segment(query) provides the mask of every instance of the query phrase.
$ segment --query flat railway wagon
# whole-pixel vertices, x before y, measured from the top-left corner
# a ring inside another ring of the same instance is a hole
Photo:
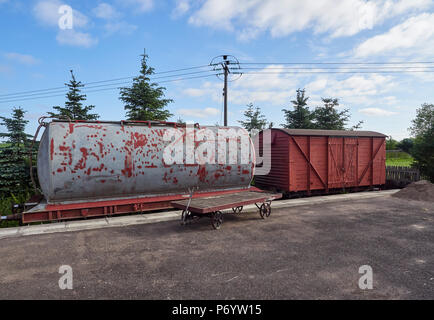
[[[259,148],[259,154],[266,158],[271,159],[271,169],[267,175],[255,175],[255,187],[281,192],[287,197],[296,196],[301,194],[306,195],[327,193],[344,189],[357,190],[385,185],[385,163],[386,155],[385,141],[386,135],[377,132],[367,131],[323,130],[297,129],[274,129],[268,129],[271,136],[271,145],[268,154],[262,154],[265,149]],[[261,131],[258,137],[261,147],[263,138],[268,136]]]

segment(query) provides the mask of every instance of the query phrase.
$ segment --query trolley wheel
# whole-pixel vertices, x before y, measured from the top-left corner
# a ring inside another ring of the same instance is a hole
[[[188,210],[184,210],[182,211],[181,220],[181,225],[186,225],[192,218],[192,213]]]
[[[259,213],[262,219],[265,219],[269,217],[271,213],[271,205],[268,203],[263,203],[259,208]]]
[[[243,206],[237,206],[239,207],[232,208],[234,214],[235,213],[241,213],[242,209],[243,211]]]
[[[215,211],[217,212],[213,212],[211,218],[211,222],[214,229],[218,230],[223,222],[223,213],[220,211]]]

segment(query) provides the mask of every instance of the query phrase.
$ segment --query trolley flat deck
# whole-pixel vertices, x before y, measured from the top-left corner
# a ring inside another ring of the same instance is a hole
[[[183,210],[181,220],[183,225],[187,224],[195,217],[207,216],[211,218],[211,222],[214,229],[219,229],[223,221],[223,210],[232,208],[233,213],[240,213],[245,205],[255,204],[259,210],[259,213],[262,219],[269,217],[271,210],[271,201],[282,197],[282,193],[270,193],[254,191],[245,191],[235,194],[230,194],[193,199],[192,196],[188,199],[184,200],[171,202],[171,205],[176,208]]]
[[[229,194],[218,196],[214,196],[201,198],[191,199],[189,206],[188,205],[189,200],[176,201],[171,203],[172,206],[179,209],[185,210],[188,206],[188,210],[194,213],[204,214],[227,209],[233,208],[256,203],[261,203],[274,200],[282,197],[282,194],[276,193],[270,193],[250,191],[246,191],[233,194]]]

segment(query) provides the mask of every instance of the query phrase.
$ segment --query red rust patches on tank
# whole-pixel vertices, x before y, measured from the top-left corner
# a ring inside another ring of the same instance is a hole
[[[105,183],[107,181],[105,180],[100,180],[101,183]]]
[[[54,140],[52,137],[50,144],[50,159],[53,160],[54,148]]]
[[[87,149],[83,147],[84,148],[80,148],[80,150],[82,153],[82,157],[77,163],[74,168],[74,170],[81,169],[85,169],[86,167],[86,163],[88,154],[88,150]]]
[[[149,165],[145,166],[145,168],[157,168],[157,166],[155,165]]]
[[[131,137],[133,141],[134,150],[140,147],[144,147],[147,144],[148,140],[146,135],[144,134],[140,134],[137,132],[133,133],[135,134],[131,133]]]
[[[58,168],[57,171],[58,172],[60,173],[64,171],[63,170],[62,168]]]
[[[226,166],[226,170],[230,171],[232,168],[231,166]]]
[[[206,176],[207,176],[207,172],[205,166],[201,165],[200,165],[198,169],[197,174],[199,176],[199,180],[202,182],[205,182]]]
[[[190,164],[185,163],[185,159],[184,161],[184,166],[187,167],[195,167],[199,165],[199,164],[196,163]]]
[[[97,159],[98,162],[100,158],[99,157],[96,153],[92,152],[89,154],[93,156]]]
[[[224,170],[220,169],[218,169],[214,175],[214,176],[216,179],[217,181],[221,176],[222,178],[225,174]]]
[[[178,182],[177,178],[175,176],[172,180],[174,184],[177,184]]]
[[[91,170],[97,172],[101,172],[103,170],[104,166],[104,164],[101,164],[100,167],[94,168]]]
[[[248,170],[244,170],[243,169],[242,174],[250,174],[250,171]]]
[[[102,129],[105,131],[106,130],[104,127],[104,130],[102,125],[93,125],[87,124],[83,124],[81,125],[76,125],[75,128],[83,127],[95,129],[99,130]]]
[[[164,130],[158,129],[160,130],[155,130],[158,136],[163,137],[164,135]]]
[[[69,123],[69,134],[72,134],[74,130],[74,124],[73,123]]]
[[[100,154],[103,154],[103,146],[104,148],[103,143],[99,142],[96,143],[99,145],[99,150]]]
[[[122,170],[121,171],[123,175],[127,177],[131,177],[132,175],[132,162],[131,153],[128,153],[125,158],[124,165],[124,169]]]
[[[66,146],[61,145],[60,147],[59,145],[59,150],[63,152],[63,155],[66,157],[64,158],[69,158],[68,165],[71,165],[72,163],[72,157],[71,148]]]

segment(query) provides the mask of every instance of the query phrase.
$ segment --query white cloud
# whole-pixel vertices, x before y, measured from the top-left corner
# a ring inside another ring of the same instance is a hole
[[[39,63],[39,60],[30,55],[17,53],[9,52],[11,53],[5,53],[4,55],[7,59],[18,62],[19,63],[29,65],[33,65]]]
[[[178,17],[184,15],[190,8],[190,0],[176,0],[176,5],[174,9],[172,11],[172,17]]]
[[[98,40],[94,38],[88,33],[86,33],[80,32],[73,29],[71,30],[60,30],[57,35],[56,38],[59,44],[65,45],[76,46],[86,47],[90,47],[97,44]]]
[[[128,35],[134,32],[138,27],[136,25],[125,23],[127,22],[121,21],[119,22],[109,22],[104,25],[104,28],[106,32],[106,35],[110,35],[116,33],[125,34],[123,35]]]
[[[153,0],[118,0],[119,3],[123,5],[128,6],[133,8],[139,12],[145,12],[149,11],[153,8],[154,4]]]
[[[330,75],[317,76],[316,79],[306,85],[306,91],[315,99],[319,100],[320,97],[335,97],[352,104],[366,104],[368,105],[378,103],[378,97],[381,96],[381,100],[386,103],[390,104],[392,98],[384,98],[385,94],[395,88],[397,84],[393,76],[387,76],[376,74],[363,75],[357,74],[339,80],[337,75],[332,76]]]
[[[397,112],[394,112],[386,110],[379,108],[362,108],[364,109],[359,109],[358,111],[363,114],[369,116],[388,116],[397,114]]]
[[[200,109],[187,109],[183,108],[178,110],[178,113],[184,116],[194,117],[205,118],[218,115],[221,113],[218,109],[214,108],[206,107],[208,108]]]
[[[37,19],[42,23],[46,24],[47,25],[54,26],[58,25],[58,21],[60,16],[58,12],[59,8],[62,4],[60,1],[56,1],[55,0],[51,1],[39,1],[35,6],[33,9],[34,14]]]
[[[107,3],[100,3],[97,7],[93,9],[93,13],[94,13],[96,17],[103,19],[113,19],[118,17],[120,15],[119,14],[113,6]]]
[[[56,38],[57,42],[62,45],[90,47],[98,43],[96,38],[92,37],[90,33],[84,32],[78,30],[86,27],[89,25],[89,21],[88,17],[77,10],[73,8],[73,20],[72,29],[63,30],[59,28],[58,22],[61,15],[58,10],[60,6],[64,5],[64,3],[58,0],[39,0],[33,8],[33,13],[36,19],[41,23],[48,26],[54,27],[58,30]]]
[[[268,105],[282,105],[288,101],[292,91],[295,91],[297,81],[294,75],[285,74],[281,71],[270,69],[278,66],[273,65],[262,69],[250,74],[243,74],[241,78],[231,83],[229,90],[230,102],[237,104],[246,104],[251,102],[256,103],[265,103]],[[205,82],[201,87],[184,89],[183,93],[192,97],[207,97],[217,102],[221,102],[222,96],[222,82]],[[266,72],[273,72],[271,74]]]
[[[362,115],[371,116],[365,120],[373,121],[377,120],[372,115],[377,114],[383,116],[388,116],[396,114],[396,105],[403,102],[392,94],[400,86],[399,78],[391,75],[369,74],[285,74],[285,70],[269,69],[280,67],[276,65],[258,70],[260,74],[245,74],[238,80],[230,83],[229,92],[229,103],[230,107],[245,105],[251,102],[268,113],[280,114],[281,108],[292,108],[291,102],[295,97],[297,88],[305,88],[308,97],[309,95],[308,106],[312,109],[323,104],[321,98],[339,98],[339,109],[349,108],[354,120]],[[185,95],[206,103],[210,99],[219,104],[222,104],[222,89],[223,83],[219,81],[208,81],[199,86],[186,88],[181,92]],[[194,110],[186,115],[198,117],[199,110]],[[281,123],[278,115],[277,118],[269,118],[276,123]],[[277,73],[266,74],[272,70]],[[384,110],[376,107],[381,106]],[[364,124],[369,125],[370,121]],[[356,113],[360,115],[357,118]]]
[[[57,0],[43,0],[37,2],[33,9],[33,12],[38,21],[43,24],[50,26],[58,26],[59,19],[62,15],[58,11],[60,6],[66,4]],[[89,20],[84,14],[73,8],[73,28],[80,28],[86,26],[89,22]]]
[[[246,40],[255,37],[262,32],[270,32],[273,37],[281,37],[289,34],[311,28],[317,34],[328,33],[331,37],[350,36],[356,34],[362,30],[371,29],[376,25],[392,17],[411,12],[424,10],[432,5],[432,0],[374,0],[370,1],[356,0],[337,1],[333,0],[306,0],[302,1],[284,0],[207,0],[189,17],[189,22],[197,26],[208,26],[216,29],[235,30],[239,38]]]
[[[359,45],[355,50],[355,57],[366,57],[371,55],[375,55],[393,52],[398,55],[412,54],[416,53],[420,54],[424,52],[428,53],[431,55],[434,50],[434,13],[425,13],[412,17],[390,29],[388,32],[378,35],[368,39]]]
[[[97,7],[93,9],[93,12],[96,17],[107,20],[103,27],[105,31],[105,36],[109,36],[116,33],[126,35],[133,33],[138,27],[136,25],[130,24],[126,22],[119,19],[121,17],[121,13],[116,10],[113,6],[107,3],[100,3]]]

